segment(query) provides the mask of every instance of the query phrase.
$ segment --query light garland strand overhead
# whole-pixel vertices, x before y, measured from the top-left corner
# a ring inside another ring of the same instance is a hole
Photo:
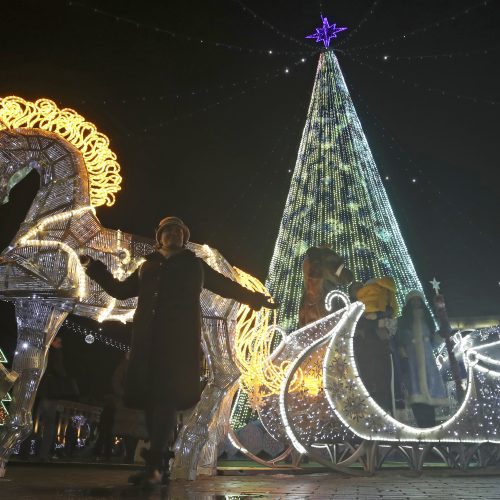
[[[250,54],[269,55],[311,54],[312,50],[294,51],[275,49],[272,50],[241,46],[218,41],[208,40],[194,36],[176,32],[172,30],[137,21],[126,17],[120,16],[111,12],[92,7],[84,3],[72,0],[68,0],[66,4],[70,7],[76,6],[86,10],[94,14],[113,19],[116,21],[132,26],[138,29],[146,29],[153,32],[166,35],[173,39],[190,42],[197,43],[204,47],[210,46],[211,47],[226,49],[239,52],[245,52]]]
[[[494,105],[498,105],[500,101],[496,101],[491,99],[479,97],[461,95],[441,89],[426,86],[417,82],[395,76],[395,75],[374,67],[367,63],[360,60],[357,56],[355,57],[351,54],[345,54],[354,62],[371,70],[371,71],[388,78],[394,81],[398,81],[410,87],[424,90],[435,95],[450,96],[461,100],[470,101],[476,103],[480,103]]]
[[[461,57],[474,57],[478,55],[487,55],[495,51],[500,50],[500,47],[492,47],[490,48],[449,53],[436,54],[406,55],[392,55],[386,54],[382,55],[368,54],[356,54],[356,58],[371,60],[396,61],[416,61],[433,60],[448,59],[446,60],[455,59]],[[344,53],[349,55],[349,51],[345,49]]]
[[[251,77],[238,81],[217,84],[210,88],[193,88],[184,92],[174,92],[171,94],[165,94],[157,96],[135,96],[131,97],[119,96],[115,93],[111,96],[107,96],[100,99],[95,99],[91,100],[87,99],[81,101],[82,104],[99,101],[105,105],[110,104],[120,104],[127,105],[131,103],[149,103],[153,105],[162,104],[166,104],[168,100],[175,101],[182,100],[199,96],[203,96],[226,90],[234,90],[238,88],[244,89],[239,93],[243,94],[250,89],[260,88],[256,85],[252,86],[253,83],[263,82],[267,84],[273,79],[286,75],[290,72],[290,68],[299,66],[309,61],[305,57],[301,57],[290,64],[280,64],[279,68],[261,75]],[[231,95],[226,99],[233,99],[236,94]]]
[[[368,11],[354,29],[348,31],[347,35],[339,41],[338,46],[340,47],[346,44],[360,29],[368,20],[373,14],[380,0],[374,0],[371,6]]]
[[[282,38],[293,42],[296,44],[309,49],[308,52],[318,52],[315,50],[311,49],[310,45],[282,31],[277,28],[271,23],[258,14],[253,10],[248,7],[240,0],[231,0],[240,6],[243,11],[251,15],[255,19],[261,22],[265,26],[271,29],[275,33]]]
[[[124,343],[111,338],[105,335],[90,328],[87,328],[77,324],[67,319],[62,326],[73,332],[83,336],[87,344],[92,344],[96,340],[103,343],[109,347],[113,347],[118,349],[124,352],[130,351],[130,346]]]
[[[109,138],[98,131],[95,125],[87,121],[73,109],[67,108],[60,109],[53,101],[45,98],[32,102],[16,96],[0,97],[0,129],[36,128],[55,133],[72,144],[81,152],[88,172],[89,183],[90,202],[93,207],[104,205],[110,206],[115,203],[115,193],[119,191],[122,178],[119,174],[120,168],[116,155],[109,147]]]
[[[487,6],[492,0],[482,0],[482,1],[470,7],[468,7],[449,16],[419,28],[397,35],[385,40],[355,47],[349,48],[349,52],[357,52],[365,49],[381,47],[394,43],[399,42],[423,32],[438,28],[443,24],[450,21],[455,21],[457,18],[470,13],[470,12],[479,8]]]
[[[220,105],[233,102],[237,98],[246,95],[251,91],[262,87],[268,84],[273,80],[279,77],[286,77],[290,72],[290,67],[294,66],[295,67],[307,61],[302,57],[299,61],[297,61],[288,67],[278,70],[274,74],[270,74],[268,78],[264,80],[261,80],[261,85],[256,84],[245,88],[240,91],[218,100],[210,104],[205,105],[193,111],[171,117],[170,119],[151,126],[148,126],[142,129],[142,133],[147,133],[164,127],[169,124],[177,122],[184,119],[188,119],[200,113],[208,111]]]

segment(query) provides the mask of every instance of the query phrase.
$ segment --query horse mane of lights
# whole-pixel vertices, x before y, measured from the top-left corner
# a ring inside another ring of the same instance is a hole
[[[94,124],[87,121],[73,109],[68,108],[60,109],[52,100],[44,98],[31,102],[16,96],[0,97],[0,129],[35,128],[55,133],[75,146],[82,153],[88,173],[90,188],[90,204],[94,207],[103,205],[112,206],[115,202],[115,193],[120,190],[120,184],[123,178],[119,175],[120,169],[116,155],[109,147],[109,140],[107,136],[99,132]]]

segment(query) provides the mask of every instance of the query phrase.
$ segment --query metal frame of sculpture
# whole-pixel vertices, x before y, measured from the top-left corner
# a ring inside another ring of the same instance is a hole
[[[12,242],[0,255],[0,299],[14,302],[18,331],[18,339],[12,369],[20,375],[13,389],[9,418],[0,436],[0,462],[2,475],[15,445],[28,436],[32,428],[32,409],[38,385],[45,369],[48,347],[68,314],[72,313],[101,321],[112,319],[126,321],[132,320],[137,299],[117,300],[107,295],[97,284],[86,277],[78,258],[79,253],[86,253],[104,262],[119,279],[127,276],[140,264],[142,257],[153,250],[154,241],[102,227],[92,205],[112,204],[118,187],[114,181],[119,180],[117,158],[107,149],[107,140],[72,110],[58,110],[53,102],[46,100],[29,103],[18,98],[6,98],[0,101],[0,200],[7,202],[10,190],[32,170],[39,172],[41,184],[29,211]],[[234,302],[203,291],[201,298],[203,320],[202,342],[210,373],[200,401],[185,424],[175,446],[177,451],[172,477],[195,479],[198,471],[212,474],[216,471],[217,443],[227,435],[233,388],[237,382],[240,373],[234,361],[234,334],[239,314],[249,318],[247,306],[241,308]],[[251,288],[258,287],[257,283],[242,271],[234,269],[217,251],[206,246],[190,243],[189,248],[223,274]],[[89,181],[88,163],[96,158],[102,162],[97,174]],[[52,122],[65,119],[65,123],[53,127],[57,131],[50,131]],[[96,179],[103,189],[91,188]],[[107,170],[113,184],[102,172]],[[31,124],[47,128],[29,128]],[[20,124],[24,128],[9,128]],[[87,146],[89,141],[93,143],[93,149]]]

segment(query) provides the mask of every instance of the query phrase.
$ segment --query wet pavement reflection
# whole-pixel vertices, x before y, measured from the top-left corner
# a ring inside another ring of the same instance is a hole
[[[393,500],[402,499],[414,500],[419,499],[500,499],[500,468],[461,472],[456,470],[434,469],[425,472],[420,476],[407,470],[385,470],[370,477],[347,477],[332,473],[285,474],[274,471],[228,475],[201,478],[196,481],[173,481],[167,486],[146,491],[138,487],[128,486],[126,481],[132,469],[107,466],[94,467],[73,465],[11,464],[8,469],[6,478],[0,481],[0,498],[9,500],[60,499],[90,500],[116,498],[127,498],[189,500],[288,499],[292,500],[307,499],[347,499],[352,500],[389,499]]]

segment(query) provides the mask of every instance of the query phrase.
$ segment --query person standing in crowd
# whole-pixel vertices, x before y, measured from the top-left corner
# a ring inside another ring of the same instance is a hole
[[[101,262],[82,255],[81,260],[89,277],[95,280],[109,294],[119,300],[138,296],[138,303],[133,322],[133,337],[128,370],[125,385],[124,402],[128,407],[145,410],[147,427],[150,440],[150,449],[146,455],[146,469],[143,473],[130,478],[131,482],[141,482],[145,487],[161,483],[168,444],[171,440],[175,424],[176,412],[194,406],[200,399],[201,319],[200,296],[203,287],[223,297],[244,303],[257,310],[263,307],[277,307],[264,294],[253,292],[217,272],[186,247],[191,232],[181,219],[170,216],[160,221],[156,234],[158,250],[150,254],[136,271],[123,281],[116,280]],[[164,482],[169,476],[163,475]]]
[[[56,437],[57,417],[57,400],[63,400],[78,401],[79,397],[79,390],[75,380],[69,377],[64,364],[63,349],[62,338],[57,336],[52,340],[49,351],[46,370],[41,380],[39,388],[37,392],[37,413],[42,436],[40,446],[38,453],[38,458],[43,461],[50,460],[53,456]]]
[[[433,340],[436,334],[436,328],[422,292],[418,290],[412,290],[407,294],[401,317],[399,319],[395,340],[401,360],[404,384],[408,392],[407,398],[419,427],[431,427],[436,426],[435,407],[449,404],[445,387],[437,366],[433,352]]]

